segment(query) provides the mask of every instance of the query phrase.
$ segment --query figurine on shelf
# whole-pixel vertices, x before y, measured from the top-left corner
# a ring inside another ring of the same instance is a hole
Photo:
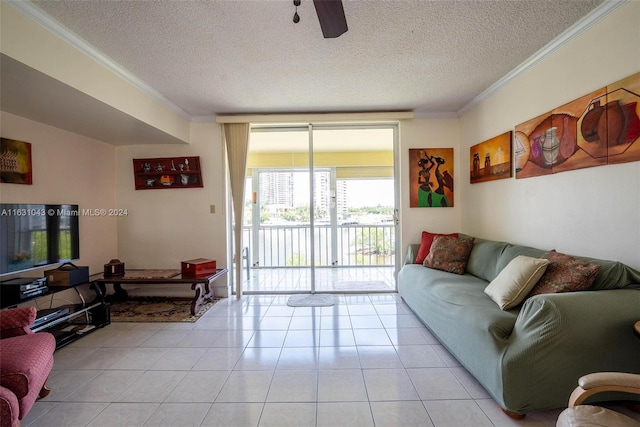
[[[142,172],[150,172],[151,170],[151,164],[148,162],[144,162],[142,166]]]
[[[178,166],[178,169],[181,171],[185,170],[184,169],[184,164],[180,163]]]
[[[174,160],[171,160],[171,166],[170,170],[172,171],[176,171],[176,166],[175,168]]]
[[[184,163],[185,167],[185,171],[186,169],[187,171],[191,169],[189,167],[189,163],[188,159],[185,159]]]
[[[174,179],[172,176],[168,175],[162,175],[160,178],[160,183],[165,186],[170,186],[174,183]]]
[[[161,172],[164,170],[164,165],[163,165],[159,163],[158,163],[156,167],[156,171]]]

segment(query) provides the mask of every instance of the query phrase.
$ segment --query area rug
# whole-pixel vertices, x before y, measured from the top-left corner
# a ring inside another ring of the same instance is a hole
[[[191,315],[190,311],[191,307],[192,299],[186,298],[148,297],[142,297],[138,298],[131,298],[125,301],[111,302],[111,322],[195,322],[203,315],[214,305],[216,300],[203,305],[196,315]]]
[[[287,300],[287,305],[293,307],[319,307],[332,306],[336,303],[336,298],[334,295],[326,294],[300,294],[298,295],[293,295]]]

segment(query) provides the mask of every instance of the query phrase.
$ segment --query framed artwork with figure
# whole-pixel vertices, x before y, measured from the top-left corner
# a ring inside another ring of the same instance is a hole
[[[454,165],[453,148],[425,148],[423,149],[409,149],[410,195],[410,207],[454,207]]]

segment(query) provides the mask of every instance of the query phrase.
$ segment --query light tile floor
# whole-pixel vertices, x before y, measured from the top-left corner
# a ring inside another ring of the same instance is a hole
[[[95,426],[221,426],[228,427],[253,426],[302,427],[399,426],[472,427],[491,426],[554,426],[560,410],[529,414],[523,421],[515,421],[505,416],[484,390],[456,361],[415,317],[395,293],[394,294],[339,295],[339,305],[320,308],[293,308],[286,306],[287,296],[247,296],[239,300],[222,300],[195,323],[115,323],[95,332],[56,352],[54,369],[49,380],[51,394],[37,403],[22,423],[24,427]]]
[[[315,267],[315,285],[317,292],[367,292],[380,291],[391,292],[395,291],[395,267],[383,266],[371,266],[349,267],[338,266],[340,267]],[[242,286],[245,292],[308,292],[311,288],[311,268],[252,268],[248,274],[243,270]]]

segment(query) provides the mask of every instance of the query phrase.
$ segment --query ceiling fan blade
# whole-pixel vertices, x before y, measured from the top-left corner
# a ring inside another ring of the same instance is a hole
[[[348,30],[346,19],[342,3],[342,0],[314,0],[314,4],[318,17],[324,38],[337,38]]]

